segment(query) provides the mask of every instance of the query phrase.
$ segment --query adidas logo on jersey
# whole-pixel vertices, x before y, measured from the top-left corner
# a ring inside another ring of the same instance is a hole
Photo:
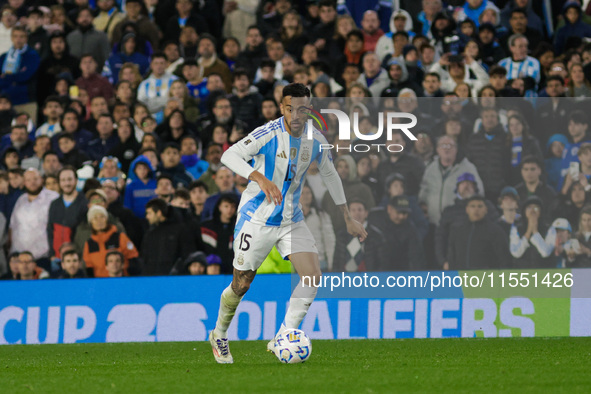
[[[287,159],[287,157],[284,151],[281,152],[281,153],[277,155],[277,157]]]

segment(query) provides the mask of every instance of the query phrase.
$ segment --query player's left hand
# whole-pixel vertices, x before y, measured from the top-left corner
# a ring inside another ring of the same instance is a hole
[[[346,222],[347,232],[353,236],[358,237],[360,242],[362,242],[365,240],[367,236],[367,232],[361,223],[353,219],[350,219],[346,220]]]

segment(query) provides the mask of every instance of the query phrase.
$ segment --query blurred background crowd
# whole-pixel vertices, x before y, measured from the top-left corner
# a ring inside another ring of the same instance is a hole
[[[292,81],[308,85],[318,106],[357,114],[360,134],[375,134],[389,112],[408,112],[417,116],[416,142],[398,130],[369,149],[353,149],[362,140],[351,130],[351,140],[338,140],[336,117],[328,116],[324,134],[333,147],[334,164],[343,182],[351,214],[365,225],[370,235],[363,244],[346,233],[341,215],[329,197],[316,168],[311,168],[301,198],[305,220],[316,239],[323,271],[380,271],[446,269],[591,267],[591,206],[586,204],[591,188],[591,145],[587,97],[591,97],[591,8],[586,1],[542,0],[364,0],[9,0],[0,2],[0,272],[5,279],[67,278],[181,274],[210,275],[231,273],[233,232],[239,198],[248,182],[219,163],[224,151],[259,126],[281,116],[279,108],[283,87]],[[260,272],[290,272],[290,266],[273,249]]]

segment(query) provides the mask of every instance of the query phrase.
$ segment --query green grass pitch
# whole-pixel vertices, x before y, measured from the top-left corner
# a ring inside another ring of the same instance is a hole
[[[235,365],[217,365],[213,359],[209,343],[151,343],[0,346],[0,392],[5,393],[21,392],[80,393],[118,392],[123,393],[298,392],[330,393],[334,392],[377,393],[408,392],[570,392],[591,392],[591,338],[506,338],[502,339],[442,339],[313,341],[313,354],[305,364],[282,365],[273,355],[265,351],[266,342],[231,341]]]

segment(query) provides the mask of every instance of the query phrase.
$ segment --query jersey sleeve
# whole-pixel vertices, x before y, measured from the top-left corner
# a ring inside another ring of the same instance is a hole
[[[346,204],[346,199],[341,180],[334,166],[331,153],[329,149],[323,149],[318,157],[318,165],[319,171],[330,195],[336,206]],[[323,136],[320,144],[326,146],[327,143]]]
[[[256,138],[252,135],[258,131],[256,130],[226,150],[221,158],[221,162],[231,170],[237,174],[247,179],[254,170],[252,166],[247,163],[255,156],[258,155],[267,138]]]

